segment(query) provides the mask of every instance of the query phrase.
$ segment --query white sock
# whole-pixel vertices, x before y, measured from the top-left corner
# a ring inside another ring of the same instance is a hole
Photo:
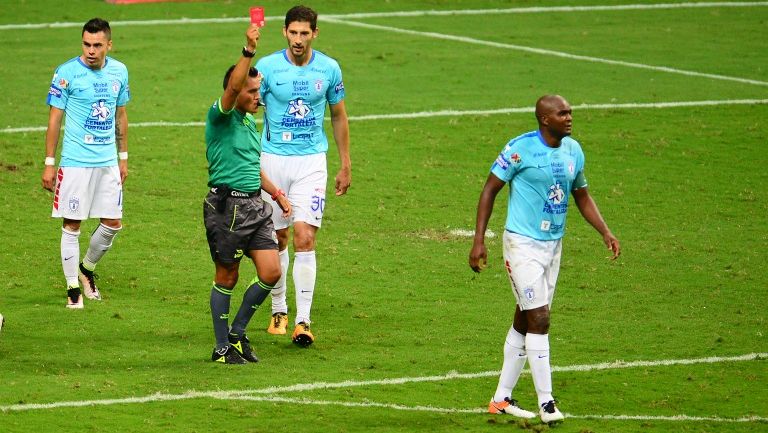
[[[290,257],[287,248],[279,252],[279,257],[281,272],[281,276],[280,278],[271,292],[272,308],[272,314],[280,312],[286,314],[288,310],[286,298],[287,284],[287,275],[290,262]]]
[[[62,268],[68,287],[79,287],[78,271],[79,269],[79,252],[80,254],[79,239],[80,231],[73,232],[66,229],[67,228],[62,228],[62,234],[60,243]]]
[[[293,278],[296,294],[296,300],[297,310],[295,323],[297,324],[301,322],[310,323],[310,313],[315,285],[316,277],[316,260],[315,251],[310,251],[306,252],[295,252],[293,271]]]
[[[91,236],[88,249],[83,259],[83,266],[90,270],[94,270],[97,263],[111,247],[114,238],[121,228],[116,229],[100,223]]]
[[[552,385],[548,334],[536,334],[528,333],[525,338],[525,342],[529,363],[534,384],[538,399],[539,406],[553,400],[552,393]]]
[[[507,397],[511,398],[513,390],[517,383],[527,358],[525,347],[525,336],[516,331],[514,327],[510,327],[504,346],[504,361],[496,391],[493,398],[494,402],[502,402]]]

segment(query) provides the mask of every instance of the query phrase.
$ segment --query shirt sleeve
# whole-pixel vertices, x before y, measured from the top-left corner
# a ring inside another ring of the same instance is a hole
[[[69,78],[59,67],[55,72],[52,79],[47,97],[47,104],[54,107],[64,110],[66,108],[69,92],[69,85],[70,83]]]
[[[121,88],[118,96],[116,106],[125,106],[130,99],[130,90],[129,86],[128,73],[127,69],[125,69],[124,79],[121,83]]]
[[[331,106],[340,103],[345,97],[345,92],[341,70],[339,66],[335,65],[332,72],[330,84],[326,93],[326,98]]]
[[[491,167],[491,172],[501,180],[507,182],[511,181],[517,172],[519,167],[522,162],[522,158],[517,151],[517,146],[512,145],[512,143],[508,143],[502,150]]]

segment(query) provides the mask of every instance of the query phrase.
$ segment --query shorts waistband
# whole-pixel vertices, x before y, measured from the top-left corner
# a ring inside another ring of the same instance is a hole
[[[223,194],[235,198],[251,198],[260,195],[261,189],[249,193],[231,189],[225,186],[215,186],[210,188],[210,192],[216,194]]]

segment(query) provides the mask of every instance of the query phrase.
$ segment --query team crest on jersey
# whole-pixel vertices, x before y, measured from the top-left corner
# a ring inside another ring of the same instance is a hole
[[[319,79],[315,81],[314,86],[316,91],[318,92],[322,92],[323,86],[323,80],[321,79]]]
[[[112,81],[111,85],[113,93],[117,94],[119,92],[120,88],[120,84],[119,82],[115,80],[116,81]]]
[[[575,167],[573,162],[569,162],[568,169],[569,172],[571,176],[573,176],[575,171]]]
[[[69,210],[73,213],[77,211],[79,207],[80,202],[78,197],[74,196],[71,196],[69,200],[68,205]]]
[[[565,193],[563,190],[559,181],[549,187],[549,191],[548,198],[553,204],[557,205],[561,203],[565,197]]]

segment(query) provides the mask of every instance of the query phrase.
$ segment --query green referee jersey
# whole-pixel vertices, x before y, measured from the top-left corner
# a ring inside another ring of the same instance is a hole
[[[208,186],[226,186],[234,190],[249,193],[257,191],[261,185],[260,172],[261,136],[257,130],[254,117],[248,113],[242,113],[234,108],[226,113],[220,107],[222,100],[218,99],[212,106],[207,113],[205,134],[206,142],[206,155],[209,167]]]

